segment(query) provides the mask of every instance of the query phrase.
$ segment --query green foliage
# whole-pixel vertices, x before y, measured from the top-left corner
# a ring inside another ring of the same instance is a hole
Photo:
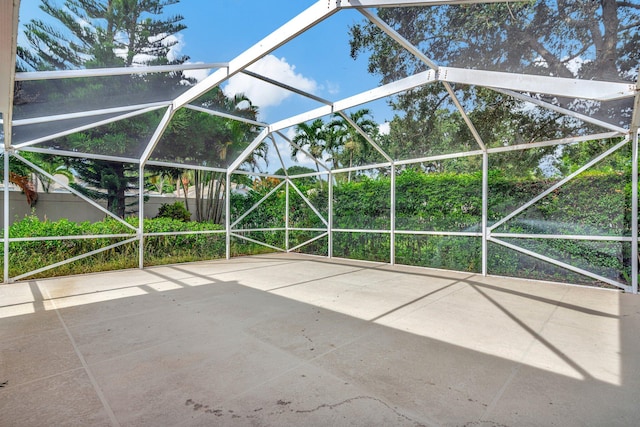
[[[396,181],[396,227],[401,230],[458,231],[477,231],[482,217],[482,173],[464,174],[443,173],[435,174],[426,174],[412,169],[408,169],[399,174]]]
[[[191,217],[191,213],[187,210],[182,202],[176,202],[172,204],[162,204],[155,218],[169,218],[184,222],[190,221]]]
[[[330,162],[333,168],[350,166],[371,163],[380,158],[380,154],[376,152],[365,138],[351,123],[355,123],[358,128],[373,138],[377,137],[378,131],[378,125],[373,119],[372,112],[367,109],[361,109],[347,115],[334,114],[331,120],[327,122],[320,118],[316,119],[309,123],[302,123],[296,126],[296,133],[293,139],[294,143],[315,159],[322,161],[326,164]],[[297,156],[300,151],[296,146],[291,153],[291,158],[297,161]],[[348,179],[350,182],[352,173],[348,172]],[[320,172],[320,167],[316,163],[316,170]]]
[[[412,235],[409,231],[480,232],[482,221],[482,174],[426,173],[407,168],[396,176],[396,224],[395,249],[396,263],[474,272],[481,271],[482,238],[475,236]],[[629,236],[631,231],[631,195],[628,174],[605,169],[583,173],[498,228],[494,232],[536,234]],[[338,257],[388,262],[390,254],[390,176],[381,176],[349,182],[343,181],[334,186],[334,228],[370,230],[370,232],[333,232],[333,254]],[[192,232],[173,236],[155,235],[145,237],[145,264],[150,265],[219,258],[225,255],[225,235],[221,226],[211,223],[184,222],[173,218],[157,218],[145,221],[145,233]],[[508,242],[624,283],[630,279],[631,247],[630,242],[565,240],[556,238],[512,239]],[[50,240],[31,242],[12,242],[10,246],[11,275],[15,275],[121,241],[117,238],[93,238],[78,240]],[[492,243],[488,252],[489,274],[602,285],[596,281]],[[490,225],[558,181],[539,179],[514,179],[498,171],[489,171],[488,221]],[[238,234],[280,248],[285,248],[285,222],[286,192],[283,187],[247,216],[236,226]],[[66,220],[51,222],[29,216],[15,223],[10,230],[10,237],[27,237],[100,234],[125,234],[134,238],[133,231],[112,218],[96,223],[76,223]],[[137,246],[136,241],[43,274],[66,274],[136,266]],[[289,247],[295,247],[319,235],[325,225],[296,192],[290,192],[289,227],[305,229],[289,231]],[[328,218],[328,189],[317,184],[299,187],[324,218]],[[242,215],[267,193],[251,190],[246,196],[232,193],[231,208],[232,221]],[[233,236],[231,251],[233,255],[264,253],[274,250]],[[301,252],[323,255],[328,253],[328,238],[323,237],[297,250]],[[137,226],[137,218],[129,218],[130,224]],[[272,228],[266,231],[248,231],[256,228]],[[165,205],[168,211],[175,205]]]
[[[311,173],[315,173],[316,171],[310,168],[297,165],[287,168],[287,172],[288,176],[292,176]],[[313,186],[318,180],[318,176],[306,176],[308,177],[297,178],[293,179],[294,184],[299,187],[301,186],[308,187]],[[283,168],[279,168],[273,175],[285,175]]]
[[[577,2],[559,2],[548,0],[525,1],[431,7],[380,8],[377,16],[438,65],[463,68],[608,81],[633,81],[638,62],[637,47],[640,18],[636,3],[609,1]],[[600,132],[596,127],[495,91],[477,86],[431,84],[397,95],[389,100],[390,106],[399,113],[390,121],[390,134],[381,136],[378,144],[392,157],[398,159],[416,158],[479,149],[476,141],[451,98],[453,91],[486,147],[498,147]],[[351,57],[364,56],[368,63],[368,71],[380,78],[381,83],[390,83],[430,68],[419,56],[408,51],[368,19],[350,27]],[[608,122],[628,126],[631,109],[620,103],[576,103],[573,98],[543,97],[544,101],[594,117],[605,117]],[[515,176],[525,167],[536,166],[545,156],[557,154],[549,147],[505,153],[501,157],[505,172]],[[432,161],[425,169],[431,172],[461,172],[478,165],[479,156],[458,158],[455,162]],[[582,144],[571,151],[583,149]]]
[[[390,225],[390,180],[387,176],[379,179],[371,179],[365,178],[360,181],[345,182],[334,188],[334,227],[340,229],[389,229]]]
[[[396,235],[396,262],[400,264],[433,267],[431,268],[452,269],[477,273],[482,271],[481,260],[481,238],[476,237],[403,235]]]
[[[223,168],[229,166],[257,135],[258,130],[254,125],[239,121],[224,118],[188,109],[180,109],[174,115],[153,154],[154,159],[186,164],[195,164]],[[225,187],[226,177],[224,173],[199,170],[188,170],[182,175],[195,190],[195,205],[192,209],[195,221],[211,221],[222,224],[226,194]],[[197,100],[200,105],[214,110],[231,112],[238,116],[256,120],[258,109],[246,97],[238,95],[231,98],[226,97],[220,88],[216,88]],[[266,158],[268,145],[262,144],[245,161],[250,167],[255,168],[259,158]]]
[[[199,234],[183,234],[168,236],[150,236],[145,238],[145,265],[158,265],[173,263],[221,258],[226,254],[224,233],[216,232],[222,230],[221,225],[203,222],[184,222],[180,220],[168,218],[158,218],[151,220],[145,220],[144,233],[187,232],[195,232]]]
[[[10,229],[10,236],[14,238],[37,237],[50,237],[52,240],[45,240],[11,243],[9,261],[11,277],[118,243],[135,236],[133,230],[118,221],[111,219],[93,223],[89,222],[76,223],[65,219],[54,221],[42,221],[33,214],[14,223]],[[225,256],[225,237],[221,226],[210,223],[185,222],[168,218],[146,219],[144,233],[193,232],[198,234],[163,235],[146,237],[144,242],[145,248],[145,265],[152,265],[213,259]],[[121,245],[79,260],[43,272],[31,277],[48,277],[138,267],[138,241]],[[125,237],[98,237],[58,240],[54,238],[63,236],[114,235],[123,233]],[[138,226],[138,218],[132,217],[126,221],[134,226]]]

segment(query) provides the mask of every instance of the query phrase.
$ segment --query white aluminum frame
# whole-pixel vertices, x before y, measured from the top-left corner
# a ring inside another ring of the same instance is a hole
[[[333,257],[333,233],[366,233],[389,234],[391,239],[390,264],[395,264],[395,235],[464,236],[482,238],[482,274],[488,275],[488,241],[638,294],[638,153],[640,118],[640,84],[570,79],[440,66],[405,39],[372,12],[372,8],[387,7],[428,6],[448,4],[502,3],[507,0],[320,0],[230,62],[169,66],[15,73],[15,59],[18,12],[15,1],[1,16],[0,47],[10,44],[10,49],[1,51],[0,71],[2,75],[0,110],[4,132],[4,182],[8,182],[9,158],[13,156],[62,185],[84,200],[127,225],[136,234],[23,238],[9,238],[9,187],[4,185],[4,282],[18,280],[119,245],[137,241],[139,245],[139,268],[144,266],[144,237],[192,234],[225,234],[227,259],[231,256],[230,247],[232,237],[263,245],[277,251],[295,251],[314,241],[327,237],[327,257]],[[250,66],[308,29],[330,17],[342,9],[355,9],[432,69],[343,99],[331,101],[248,70]],[[49,153],[53,151],[36,145],[48,140],[167,107],[167,111],[138,159],[56,150],[57,154],[96,159],[126,162],[139,165],[139,222],[137,228],[121,220],[98,204],[73,190],[19,155],[19,151]],[[495,230],[555,190],[626,144],[632,144],[632,236],[562,235],[500,233]],[[442,83],[478,145],[478,150],[399,160],[392,158],[343,111],[347,109],[436,82]],[[178,71],[191,69],[218,69],[209,76],[171,101],[118,107],[69,114],[13,120],[11,103],[14,81],[61,79]],[[396,176],[399,167],[424,162],[482,155],[482,215],[479,232],[396,230]],[[577,143],[597,139],[619,138],[624,139],[551,187],[489,226],[488,219],[488,165],[491,154],[510,151]],[[225,172],[225,229],[193,232],[144,233],[144,171],[146,165],[159,165],[185,169]],[[535,143],[491,148],[486,146],[455,94],[452,83],[485,87],[540,107],[602,127],[603,132]],[[176,110],[183,107],[229,119],[238,120],[264,129],[226,169],[150,160],[157,144]],[[197,106],[190,102],[239,73],[243,73],[320,103],[322,106],[273,123],[265,123]],[[389,230],[338,229],[333,228],[335,174],[388,167],[391,174]],[[325,162],[316,159],[280,132],[296,124],[337,113],[341,115],[387,162],[332,170]],[[632,284],[626,285],[503,241],[505,238],[630,242],[632,246]],[[122,242],[11,278],[8,274],[10,242],[56,239],[68,240],[106,237],[127,239]],[[539,100],[524,93],[529,93],[605,101],[634,97],[634,110],[629,129]],[[284,180],[234,221],[230,217],[231,177],[233,173],[278,178]],[[107,119],[17,144],[11,144],[11,127],[108,114],[123,113]],[[285,227],[237,229],[238,223],[285,186]],[[240,170],[241,163],[267,138],[272,140],[285,176]],[[292,180],[308,176],[328,177],[328,217],[324,218]],[[289,176],[275,138],[276,134],[314,161],[322,171]],[[326,228],[297,228],[290,225],[290,191],[292,187],[322,221]],[[262,232],[285,231],[284,249],[242,235],[248,232]],[[298,246],[290,247],[290,231],[313,231],[321,233]]]

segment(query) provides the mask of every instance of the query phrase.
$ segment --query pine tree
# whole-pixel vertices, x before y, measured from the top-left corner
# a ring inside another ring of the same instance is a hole
[[[66,0],[60,7],[51,0],[42,0],[41,7],[53,20],[31,20],[25,27],[28,46],[20,46],[18,68],[22,70],[61,70],[87,68],[129,67],[139,65],[158,65],[182,63],[189,58],[172,55],[171,49],[179,42],[172,36],[185,28],[180,15],[166,17],[165,7],[176,4],[180,0]],[[174,90],[184,78],[181,73],[173,73],[168,76],[156,74],[115,78],[75,79],[55,82],[73,103],[86,110],[103,108],[106,97],[116,105],[126,105],[131,94],[154,88],[160,93]],[[117,122],[52,141],[49,146],[73,151],[118,155],[138,156],[142,150],[141,145],[157,123],[157,113],[149,113],[127,122]],[[74,158],[70,164],[81,180],[94,188],[78,187],[88,195],[107,200],[108,209],[120,217],[125,217],[125,194],[137,187],[137,165]],[[47,89],[33,93],[21,93],[27,100],[37,97],[40,102],[47,102]]]

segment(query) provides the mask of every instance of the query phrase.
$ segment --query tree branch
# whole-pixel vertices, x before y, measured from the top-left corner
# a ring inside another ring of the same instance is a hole
[[[618,1],[616,3],[618,7],[625,7],[637,9],[640,9],[640,4],[637,4],[626,1]]]

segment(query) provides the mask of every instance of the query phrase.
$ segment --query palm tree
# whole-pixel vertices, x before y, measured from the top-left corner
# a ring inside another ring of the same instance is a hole
[[[322,159],[322,155],[326,147],[326,129],[324,121],[322,119],[318,118],[310,124],[302,123],[296,126],[296,134],[293,139],[293,142],[303,149],[304,149],[316,159]],[[297,155],[300,150],[296,147],[293,147],[291,157],[293,160],[297,160]],[[318,172],[320,172],[319,165],[316,161],[316,168]]]
[[[67,159],[61,156],[38,153],[27,153],[22,154],[32,161],[50,175],[61,175],[67,178],[70,183],[74,181],[74,177]],[[42,174],[37,172],[34,172],[41,184],[44,191],[48,193],[53,180]]]
[[[342,116],[335,113],[333,121],[329,123],[328,128],[332,129],[335,136],[333,151],[342,150],[336,156],[340,158],[346,157],[348,160],[348,167],[351,168],[356,160],[362,163],[368,161],[372,155],[371,145],[366,141],[365,137]],[[377,129],[378,125],[372,118],[372,112],[368,109],[360,109],[348,115],[349,119],[359,127],[363,131],[369,135],[374,134]],[[348,182],[351,182],[351,170],[348,173]]]
[[[153,158],[159,160],[172,159],[176,162],[188,165],[200,165],[221,168],[228,168],[230,162],[246,148],[258,133],[256,126],[250,123],[184,108],[176,112],[153,154]],[[195,221],[212,221],[220,224],[223,220],[226,192],[226,174],[222,172],[215,172],[203,170],[190,170],[186,168],[174,177],[186,192],[191,185],[195,191],[195,199],[192,207]],[[217,87],[199,99],[198,104],[213,111],[220,111],[255,121],[259,110],[245,95],[239,95],[229,98]],[[267,144],[261,144],[244,162],[254,170],[258,168],[258,159],[267,157]],[[185,198],[186,207],[189,207]]]

